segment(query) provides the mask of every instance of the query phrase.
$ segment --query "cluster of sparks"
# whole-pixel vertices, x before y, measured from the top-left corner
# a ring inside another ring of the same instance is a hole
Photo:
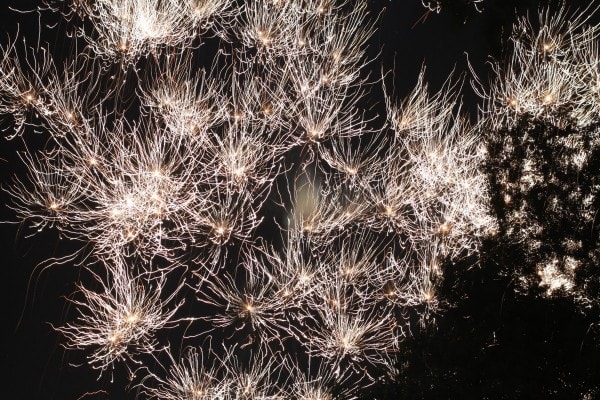
[[[592,2],[584,12],[573,14],[563,7],[555,11],[545,10],[540,13],[538,21],[519,19],[509,40],[513,49],[507,61],[492,64],[497,77],[482,95],[486,101],[482,126],[492,152],[489,163],[502,205],[502,228],[511,241],[524,247],[524,256],[535,264],[535,271],[527,271],[526,264],[509,273],[514,274],[525,291],[539,286],[548,297],[563,292],[587,305],[594,301],[586,292],[590,266],[596,267],[598,260],[597,251],[598,231],[595,226],[600,190],[597,180],[597,160],[600,143],[598,127],[600,112],[599,72],[600,56],[598,49],[599,25],[586,24],[597,9]],[[569,176],[577,176],[576,181],[569,181]]]
[[[76,0],[50,3],[48,8],[84,22],[75,35],[88,45],[59,68],[47,49],[28,50],[24,60],[14,43],[0,53],[0,113],[10,120],[11,137],[25,137],[30,130],[42,130],[49,138],[45,149],[26,150],[20,155],[29,173],[7,186],[15,215],[36,230],[51,228],[91,249],[86,260],[96,291],[81,281],[72,300],[79,316],[57,330],[65,336],[67,348],[87,350],[89,364],[102,372],[126,363],[144,396],[163,399],[354,399],[360,389],[394,372],[394,355],[415,319],[426,324],[439,306],[436,290],[443,278],[442,262],[476,252],[482,237],[496,233],[495,219],[490,216],[487,178],[480,167],[487,155],[476,129],[459,115],[458,89],[450,83],[436,94],[430,94],[422,74],[410,96],[398,103],[386,97],[387,122],[381,127],[360,108],[368,85],[366,45],[375,28],[363,2],[312,0],[263,0],[240,2],[221,0]],[[538,36],[518,37],[509,70],[496,69],[500,78],[487,94],[492,124],[503,124],[517,113],[551,116],[551,108],[574,103],[573,114],[583,125],[599,111],[596,30],[575,33],[585,21],[577,19],[564,33],[548,16]],[[194,53],[204,37],[218,37],[224,47],[208,72],[195,67]],[[185,325],[183,341],[190,348],[178,356],[156,335],[159,330]],[[139,363],[146,355],[165,361],[163,371],[150,371]],[[280,225],[268,211],[274,202],[286,215]],[[184,301],[197,301],[199,313],[185,316]],[[260,229],[270,220],[280,231],[267,237]],[[138,107],[134,119],[128,109]],[[529,29],[524,21],[517,32]]]
[[[422,0],[422,4],[426,7],[431,11],[439,12],[446,8],[446,6],[454,6],[458,5],[467,6],[467,5],[472,6],[477,11],[481,12],[482,8],[482,4],[484,0],[461,0],[457,1],[449,0]],[[460,2],[462,1],[462,5]]]
[[[492,84],[490,89],[481,93],[487,104],[485,109],[494,126],[513,126],[521,115],[528,115],[548,122],[557,126],[563,126],[569,121],[575,121],[579,127],[589,126],[598,120],[599,101],[598,40],[599,29],[597,25],[586,24],[595,13],[593,2],[586,9],[575,15],[563,6],[557,10],[546,10],[541,12],[538,21],[531,21],[523,17],[515,24],[510,40],[512,50],[507,60],[493,64],[494,74],[499,77]]]

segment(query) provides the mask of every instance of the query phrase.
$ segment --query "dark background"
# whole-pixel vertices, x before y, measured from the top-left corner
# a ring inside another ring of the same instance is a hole
[[[567,299],[546,300],[535,296],[521,297],[514,295],[512,279],[497,274],[496,265],[511,254],[499,254],[497,249],[485,256],[481,267],[468,269],[458,265],[449,271],[441,294],[451,306],[436,317],[437,323],[426,330],[413,332],[414,337],[406,341],[400,356],[398,382],[384,387],[376,387],[365,397],[442,399],[449,398],[585,398],[600,398],[600,374],[594,363],[600,363],[598,315],[580,310]],[[60,337],[50,325],[60,325],[74,316],[63,297],[73,293],[78,271],[69,264],[45,268],[44,260],[64,255],[68,250],[80,246],[62,240],[58,232],[50,229],[28,238],[29,231],[17,223],[0,224],[1,244],[0,279],[3,316],[0,361],[3,398],[34,399],[76,399],[87,393],[86,398],[125,398],[126,378],[121,370],[101,377],[86,365],[72,366],[83,361],[82,357],[63,350]],[[504,40],[515,17],[548,2],[535,0],[490,0],[485,3],[486,9],[481,15],[455,1],[440,14],[428,13],[419,0],[381,1],[369,1],[374,16],[381,12],[377,30],[371,43],[371,54],[382,53],[372,68],[376,72],[392,70],[396,97],[402,97],[411,89],[423,64],[427,66],[426,77],[434,91],[439,89],[452,71],[458,76],[467,70],[467,57],[479,75],[485,77],[488,72],[485,62],[491,57],[501,57]],[[0,6],[0,42],[4,45],[19,31],[31,46],[38,40],[38,13],[21,14],[9,10],[10,6],[24,10],[33,9],[39,3],[31,0],[4,0]],[[23,141],[18,138],[0,145],[0,182],[5,186],[13,175],[22,175],[24,171],[15,151],[23,148]],[[56,33],[57,29],[42,28],[40,40],[60,49],[65,47],[65,40]],[[468,112],[475,118],[477,101],[468,84],[464,86],[463,95]],[[6,206],[8,195],[0,193],[1,221],[15,221],[12,213]],[[54,16],[44,16],[43,22],[51,24],[59,19]],[[574,7],[588,2],[583,1],[568,1]],[[27,141],[40,141],[35,135],[26,137]]]

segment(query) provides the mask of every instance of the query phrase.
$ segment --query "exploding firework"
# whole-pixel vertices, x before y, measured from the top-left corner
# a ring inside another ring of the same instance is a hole
[[[506,63],[494,63],[495,78],[488,93],[482,94],[486,100],[485,117],[480,124],[487,133],[489,156],[486,162],[491,182],[495,186],[493,203],[500,222],[499,230],[504,240],[508,240],[527,262],[516,265],[509,263],[504,272],[515,277],[521,291],[527,293],[533,291],[548,297],[564,294],[587,307],[595,300],[595,275],[590,269],[598,260],[598,230],[594,221],[598,206],[598,186],[596,182],[599,146],[598,133],[599,114],[597,85],[598,67],[598,25],[590,25],[588,21],[594,6],[590,4],[589,8],[578,14],[569,13],[564,7],[555,12],[544,10],[536,23],[523,18],[514,27],[511,39],[515,49]]]
[[[486,208],[489,195],[485,174],[479,169],[485,156],[475,129],[461,117],[456,85],[447,84],[440,92],[430,95],[422,73],[412,94],[404,102],[385,97],[386,119],[371,115],[362,104],[371,86],[367,46],[376,28],[364,2],[310,0],[237,2],[220,0],[101,0],[52,2],[46,12],[59,10],[75,24],[83,23],[72,40],[86,44],[62,69],[55,66],[50,50],[35,51],[24,59],[11,43],[0,54],[0,114],[11,116],[9,137],[26,137],[31,130],[42,131],[49,139],[42,148],[28,149],[20,156],[27,171],[6,188],[16,217],[35,230],[55,228],[81,245],[89,265],[71,300],[78,316],[57,329],[64,336],[66,348],[87,351],[89,366],[104,372],[124,364],[144,397],[167,399],[354,399],[360,388],[373,384],[394,370],[394,358],[416,315],[424,327],[442,304],[435,290],[443,279],[442,261],[475,253],[483,236],[497,229]],[[197,67],[201,38],[220,48],[213,58]],[[164,339],[167,331],[182,342],[180,355]],[[494,88],[493,95],[510,89]]]

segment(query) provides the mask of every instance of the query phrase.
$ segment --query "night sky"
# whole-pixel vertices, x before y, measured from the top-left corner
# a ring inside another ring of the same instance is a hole
[[[494,250],[484,256],[478,268],[452,267],[440,294],[450,305],[438,313],[435,324],[421,331],[416,329],[401,347],[398,383],[373,388],[372,395],[379,398],[470,399],[600,398],[600,315],[579,309],[568,299],[548,299],[532,296],[517,296],[512,278],[498,275],[498,263],[512,257],[510,250]],[[89,399],[134,398],[135,390],[125,392],[127,383],[122,370],[101,377],[83,363],[84,356],[63,350],[60,335],[52,329],[73,317],[73,313],[64,297],[72,293],[79,273],[71,264],[46,267],[45,260],[64,255],[81,245],[64,240],[56,229],[47,229],[30,237],[32,230],[16,223],[0,224],[2,255],[0,278],[3,309],[3,337],[0,354],[3,397],[22,399],[78,399],[87,392]],[[372,16],[380,15],[376,31],[370,43],[370,54],[379,57],[371,65],[374,74],[393,70],[393,78],[388,77],[386,83],[393,82],[395,97],[400,99],[411,90],[423,65],[432,90],[440,89],[450,74],[457,78],[464,74],[466,82],[461,93],[465,103],[465,112],[476,119],[478,101],[470,86],[468,62],[484,81],[489,72],[485,61],[501,57],[508,32],[516,16],[535,11],[543,1],[488,0],[483,14],[461,7],[444,9],[440,14],[428,13],[419,0],[370,1]],[[0,6],[0,41],[4,46],[19,31],[18,41],[25,37],[28,45],[34,45],[38,37],[38,15],[16,13],[8,8],[31,9],[38,3],[32,0],[4,0]],[[43,134],[28,133],[23,139],[5,140],[0,148],[0,182],[5,186],[13,175],[22,175],[24,168],[15,153],[25,145],[41,145],[45,139]],[[41,28],[40,41],[68,52],[59,27]],[[12,211],[6,207],[8,196],[3,191],[0,195],[1,221],[16,221]],[[58,20],[55,16],[43,16],[42,21],[51,25]],[[568,1],[574,7],[586,1]],[[381,99],[370,106],[382,108]]]

